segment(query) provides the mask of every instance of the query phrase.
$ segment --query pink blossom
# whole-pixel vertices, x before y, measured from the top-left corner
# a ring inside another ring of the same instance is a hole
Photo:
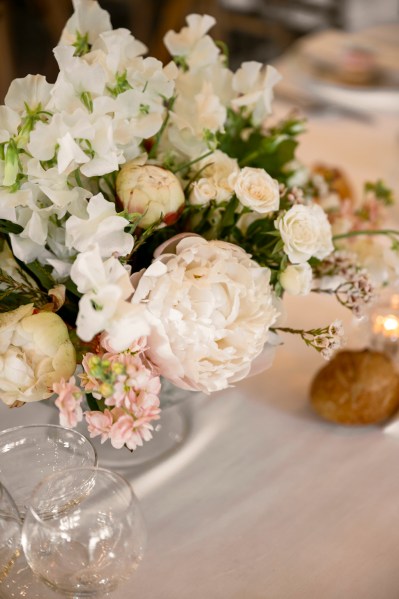
[[[140,353],[144,351],[147,347],[147,336],[140,336],[129,346],[128,350],[132,353]],[[109,333],[103,332],[100,336],[100,344],[103,349],[107,352],[115,354],[115,350],[111,345],[109,341]]]
[[[60,411],[60,424],[65,427],[72,428],[76,426],[78,422],[82,421],[83,415],[81,406],[82,396],[82,392],[76,385],[75,379],[72,375],[68,382],[63,379],[59,382],[53,384],[53,390],[58,396],[55,402],[55,404]]]
[[[129,443],[133,434],[134,420],[132,416],[126,413],[122,413],[116,420],[112,426],[110,432],[110,437],[111,443],[113,447],[118,449]]]
[[[101,443],[103,443],[110,437],[110,433],[113,423],[113,419],[111,411],[106,408],[104,412],[98,411],[86,411],[84,414],[87,424],[89,433],[91,438],[101,435]]]
[[[88,353],[83,356],[82,362],[82,366],[84,370],[84,373],[80,375],[81,382],[86,392],[90,392],[98,390],[99,383],[96,378],[92,376],[90,372],[91,370],[90,364],[90,360],[98,354]]]

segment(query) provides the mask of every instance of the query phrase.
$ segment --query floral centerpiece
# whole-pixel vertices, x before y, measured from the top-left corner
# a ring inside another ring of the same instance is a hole
[[[190,15],[182,31],[166,33],[165,43],[173,59],[165,66],[153,57],[144,57],[147,48],[125,29],[112,30],[109,15],[93,0],[74,0],[74,11],[54,52],[60,72],[54,85],[39,75],[13,80],[0,111],[0,231],[1,237],[0,304],[0,398],[11,407],[56,396],[62,424],[72,427],[85,417],[90,435],[110,440],[113,446],[134,449],[152,436],[153,424],[160,416],[161,376],[183,389],[210,393],[227,387],[249,375],[252,362],[264,349],[278,345],[278,332],[294,332],[327,358],[343,339],[341,323],[315,323],[315,329],[303,331],[280,325],[282,294],[306,295],[313,290],[330,292],[355,312],[372,297],[372,286],[363,267],[334,243],[332,226],[346,218],[347,227],[338,231],[337,240],[358,233],[359,209],[350,212],[325,173],[307,170],[295,160],[295,150],[305,122],[292,115],[278,123],[271,121],[273,89],[280,77],[273,67],[246,61],[235,73],[229,69],[225,49],[207,34],[215,22],[211,16]],[[368,186],[374,204],[390,195],[381,183]],[[82,409],[84,395],[90,408]],[[81,365],[81,375],[75,375],[76,366]],[[317,283],[328,279],[334,286]]]

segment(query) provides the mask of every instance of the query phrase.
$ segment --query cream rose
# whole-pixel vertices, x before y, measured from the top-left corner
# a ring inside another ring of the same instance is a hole
[[[292,295],[306,295],[310,293],[313,279],[312,270],[309,264],[306,262],[301,264],[289,265],[280,275],[279,279],[283,289]]]
[[[322,260],[333,251],[332,234],[331,227],[326,215],[322,208],[315,204],[308,206],[296,204],[275,221],[275,226],[280,232],[284,245],[284,250],[290,261],[294,264],[306,262],[313,256]]]
[[[76,367],[75,350],[69,338],[67,327],[59,316],[50,312],[34,313],[33,304],[21,306],[15,310],[0,314],[0,399],[9,406],[17,401],[26,402],[31,402],[49,398],[53,394],[52,386],[62,378],[67,379],[72,375]]]
[[[243,205],[263,214],[278,210],[279,206],[279,186],[278,181],[272,178],[264,169],[258,168],[244,167],[234,181],[234,190],[237,197]]]
[[[202,178],[207,180],[215,189],[216,193],[214,198],[218,203],[230,200],[234,192],[234,182],[240,171],[237,160],[217,149],[212,155],[200,161],[198,165],[195,165],[197,170],[201,170]]]
[[[134,160],[125,164],[119,172],[116,181],[116,192],[125,210],[131,213],[138,213],[143,214],[140,224],[141,228],[146,228],[161,219],[168,224],[172,224],[178,218],[179,212],[185,201],[183,189],[177,177],[170,171],[154,165],[139,165]]]
[[[268,332],[278,315],[270,282],[270,272],[268,268],[262,268],[240,247],[221,241],[207,241],[200,236],[183,238],[176,246],[175,253],[163,254],[145,271],[139,281],[132,301],[136,303],[145,302],[152,321],[152,328],[148,339],[148,356],[160,369],[161,374],[180,387],[208,393],[228,387],[232,383],[245,377],[249,372],[252,360],[262,351]]]

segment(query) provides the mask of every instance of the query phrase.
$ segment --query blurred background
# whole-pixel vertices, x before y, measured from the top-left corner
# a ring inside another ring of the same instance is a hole
[[[378,25],[399,21],[399,0],[142,0],[100,0],[101,6],[110,12],[114,27],[127,27],[148,46],[150,54],[164,61],[169,59],[161,41],[167,29],[180,29],[188,13],[193,12],[213,14],[218,20],[212,36],[228,43],[230,48],[231,65],[234,69],[243,60],[258,60],[262,62],[270,62],[283,55],[303,36],[330,29],[353,32]],[[64,24],[72,11],[72,0],[0,0],[0,98],[2,102],[11,79],[31,73],[43,73],[51,82],[56,78],[57,68],[51,50],[57,42]]]

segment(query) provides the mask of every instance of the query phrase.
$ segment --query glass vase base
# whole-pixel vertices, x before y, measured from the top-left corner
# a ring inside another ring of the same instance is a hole
[[[116,470],[126,471],[138,467],[156,465],[158,462],[166,459],[177,451],[184,443],[189,433],[189,419],[182,405],[170,407],[162,412],[160,420],[154,425],[154,429],[153,437],[150,441],[144,442],[143,446],[131,451],[125,447],[118,449],[113,448],[109,441],[102,444],[98,438],[90,439],[97,452],[99,466]],[[80,432],[85,432],[83,427]]]

